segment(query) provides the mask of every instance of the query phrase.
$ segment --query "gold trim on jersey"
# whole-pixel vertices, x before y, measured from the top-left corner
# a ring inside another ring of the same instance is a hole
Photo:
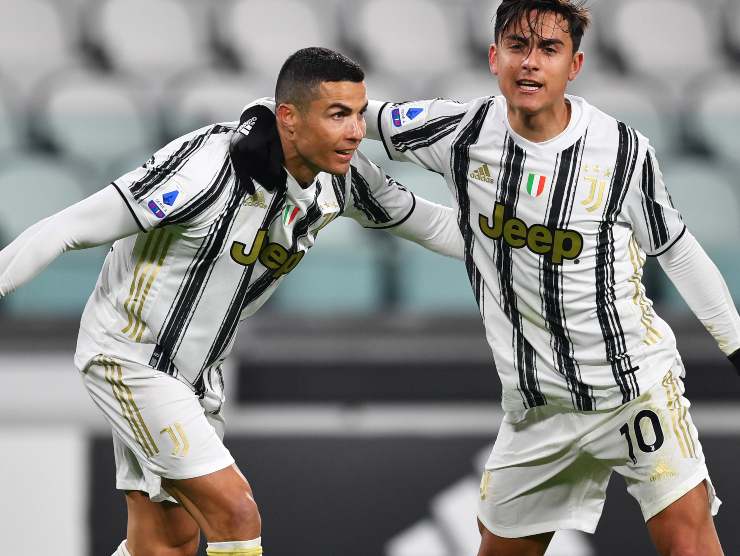
[[[654,345],[663,338],[660,332],[652,325],[654,317],[651,307],[645,296],[645,292],[641,282],[642,271],[641,270],[645,262],[645,258],[640,255],[639,247],[633,236],[628,244],[630,259],[634,270],[633,274],[629,279],[634,288],[633,302],[641,311],[641,322],[647,332],[642,341],[648,345]]]
[[[123,381],[123,376],[122,367],[111,360],[104,359],[100,359],[98,363],[102,364],[105,370],[105,379],[111,385],[114,396],[119,403],[123,416],[128,422],[132,432],[138,443],[146,455],[150,457],[160,452],[133,398],[133,395],[130,389]]]
[[[688,408],[681,404],[681,394],[678,382],[670,371],[662,378],[662,384],[666,392],[667,398],[667,406],[672,418],[672,427],[675,435],[678,440],[681,451],[684,458],[696,458],[696,447],[690,433],[687,420]]]
[[[124,304],[124,309],[128,316],[127,326],[121,330],[132,340],[141,342],[146,326],[142,318],[143,309],[152,286],[163,265],[166,256],[173,240],[173,234],[163,230],[157,230],[149,234],[139,259],[136,264],[128,298]]]

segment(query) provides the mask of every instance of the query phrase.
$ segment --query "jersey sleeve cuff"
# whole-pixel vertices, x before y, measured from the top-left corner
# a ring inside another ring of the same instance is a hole
[[[670,250],[685,234],[687,230],[687,226],[684,225],[682,230],[673,240],[661,247],[659,251],[649,256],[654,257],[658,257],[664,254]]]
[[[146,233],[147,231],[142,224],[140,220],[131,206],[127,198],[118,185],[114,182],[111,183],[116,190],[119,194],[132,215],[137,225],[141,230],[142,232]]]

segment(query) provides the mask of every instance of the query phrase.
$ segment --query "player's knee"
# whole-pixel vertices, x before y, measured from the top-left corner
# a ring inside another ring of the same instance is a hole
[[[208,539],[211,540],[222,540],[226,541],[243,538],[250,538],[259,536],[261,529],[261,517],[256,503],[251,495],[251,492],[243,491],[232,497],[225,505],[220,513],[216,518],[216,523],[212,524],[219,533],[220,539]]]

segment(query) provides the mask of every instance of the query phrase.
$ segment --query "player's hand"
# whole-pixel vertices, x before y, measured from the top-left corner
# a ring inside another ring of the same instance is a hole
[[[736,351],[731,355],[729,357],[730,362],[733,364],[739,375],[740,373],[740,349]]]

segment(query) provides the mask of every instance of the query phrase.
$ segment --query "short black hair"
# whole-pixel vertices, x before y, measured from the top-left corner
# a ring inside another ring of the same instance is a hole
[[[276,82],[275,99],[277,104],[284,103],[294,104],[300,109],[306,108],[316,94],[316,90],[322,82],[329,82],[348,81],[358,83],[364,81],[365,75],[360,65],[343,54],[324,47],[309,47],[297,51],[287,58],[280,71]]]
[[[530,30],[534,33],[542,17],[548,13],[554,13],[560,15],[568,24],[568,31],[572,39],[574,52],[578,51],[585,31],[589,25],[591,18],[585,0],[503,0],[497,11],[494,27],[495,31],[495,41],[497,45],[502,33],[512,25],[517,25],[525,16],[529,23]],[[537,12],[537,18],[531,18],[532,12]]]

